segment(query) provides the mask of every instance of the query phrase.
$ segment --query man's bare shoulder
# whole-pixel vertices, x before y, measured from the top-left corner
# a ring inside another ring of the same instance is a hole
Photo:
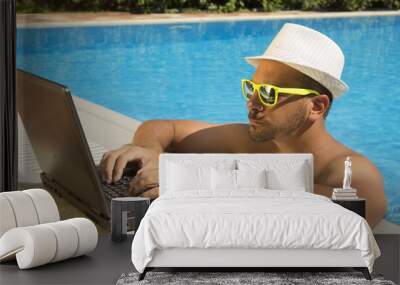
[[[275,152],[277,148],[272,141],[262,142],[256,142],[252,140],[249,134],[249,125],[245,123],[232,123],[214,124],[201,121],[179,120],[175,120],[175,142],[173,146],[173,150],[179,152],[215,152],[238,153]]]
[[[387,207],[387,203],[384,191],[384,183],[383,178],[377,167],[366,157],[358,153],[352,151],[345,154],[338,155],[328,164],[325,171],[329,172],[325,185],[332,187],[337,187],[341,188],[343,184],[344,170],[344,162],[347,156],[351,156],[352,162],[352,166],[351,187],[357,189],[357,196],[367,200],[366,218],[371,227],[375,225],[384,217]]]

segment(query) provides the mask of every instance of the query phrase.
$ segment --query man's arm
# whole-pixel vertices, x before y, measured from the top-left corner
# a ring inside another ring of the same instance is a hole
[[[181,121],[177,122],[172,120],[149,120],[142,123],[137,129],[134,135],[132,142],[119,148],[105,153],[100,164],[103,176],[107,183],[116,182],[121,178],[123,171],[129,162],[135,161],[139,161],[142,168],[147,166],[147,169],[158,167],[158,158],[159,154],[165,151],[170,151],[172,145],[181,140],[188,135],[199,130],[215,126],[206,122],[194,121]],[[139,171],[136,175],[138,180],[144,181],[139,175]],[[159,177],[149,179],[154,183]],[[147,187],[151,184],[146,183]],[[139,187],[143,188],[144,186]]]
[[[133,145],[154,149],[160,152],[166,151],[172,152],[214,153],[236,153],[241,152],[245,153],[250,152],[276,152],[278,148],[271,142],[256,142],[251,139],[248,132],[248,124],[241,123],[221,124],[214,124],[202,121],[188,120],[151,120],[143,122],[135,133],[133,140]]]
[[[199,131],[214,127],[221,128],[225,127],[222,125],[214,124],[202,121],[186,120],[149,120],[142,123],[135,133],[132,143],[137,146],[154,149],[160,152],[168,151],[173,152],[184,152],[186,150],[190,150],[186,152],[196,152],[196,150],[203,149],[203,152],[213,152],[224,147],[221,143],[215,143],[213,144],[209,143],[210,137],[208,141],[201,135],[198,140],[192,140],[189,149],[187,145],[181,143],[185,138]],[[219,135],[217,138],[214,138],[214,142],[218,140]],[[224,146],[227,147],[227,142]]]
[[[360,155],[356,156],[352,155],[352,176],[351,187],[357,189],[357,195],[362,198],[366,198],[366,219],[371,227],[372,227],[379,223],[386,213],[387,203],[384,191],[384,185],[382,176],[373,163],[366,158]],[[322,184],[315,184],[314,191],[315,193],[329,197],[331,197],[333,187],[342,188],[344,168],[343,162],[346,157],[341,157],[336,159],[329,164],[329,174],[326,180],[326,183]]]
[[[101,167],[104,179],[109,183],[117,181],[121,178],[123,171],[129,162],[136,161],[140,161],[143,170],[137,173],[136,184],[145,180],[139,174],[150,169],[158,168],[158,158],[159,154],[165,151],[172,152],[229,152],[230,143],[232,142],[224,125],[218,125],[200,121],[180,120],[149,120],[143,122],[137,129],[131,143],[123,146],[118,149],[112,150],[104,154],[101,163]],[[149,182],[144,185],[137,185],[137,188],[143,189],[146,186],[150,186]],[[153,183],[159,178],[152,176],[150,179]],[[213,131],[202,131],[213,127]],[[231,131],[236,127],[230,127]],[[244,127],[238,126],[242,129]],[[216,132],[214,130],[221,130]]]
[[[213,124],[201,121],[183,120],[150,120],[142,123],[136,131],[131,144],[125,145],[118,149],[105,153],[101,162],[101,167],[104,178],[109,183],[117,181],[121,178],[123,171],[129,162],[136,161],[141,161],[141,168],[130,182],[131,194],[136,196],[141,195],[154,198],[158,196],[158,160],[159,154],[165,151],[170,152],[216,153],[226,153],[251,152],[255,153],[276,152],[278,148],[271,142],[255,142],[251,140],[248,131],[248,125],[239,123],[227,124]]]

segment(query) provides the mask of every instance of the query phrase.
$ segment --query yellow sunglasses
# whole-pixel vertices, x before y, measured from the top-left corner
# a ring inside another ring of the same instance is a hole
[[[302,96],[311,95],[320,95],[320,93],[314,90],[309,89],[291,88],[282,88],[269,84],[257,84],[252,81],[247,79],[241,80],[242,84],[242,93],[246,100],[249,100],[253,94],[257,91],[261,103],[269,107],[272,107],[276,105],[278,101],[278,96],[282,93],[293,95],[298,95]]]

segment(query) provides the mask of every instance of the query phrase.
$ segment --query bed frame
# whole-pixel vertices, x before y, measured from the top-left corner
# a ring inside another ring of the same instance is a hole
[[[235,271],[244,271],[255,268],[260,269],[283,268],[289,270],[295,268],[319,268],[333,269],[336,268],[353,268],[354,270],[361,271],[367,280],[372,279],[359,250],[339,250],[317,249],[248,249],[228,248],[224,249],[218,248],[203,249],[195,248],[171,248],[161,250],[159,249],[155,250],[153,259],[139,276],[139,280],[143,280],[147,272],[157,268],[211,268],[211,270],[219,268],[231,268]]]
[[[189,269],[198,268],[210,268],[211,270],[219,268],[229,268],[235,271],[248,271],[255,268],[260,269],[272,269],[284,268],[288,270],[296,268],[307,268],[311,269],[320,268],[332,269],[336,268],[352,268],[362,272],[367,281],[372,279],[359,250],[301,249],[266,249],[244,248],[168,248],[166,249],[156,249],[153,258],[148,264],[144,271],[139,276],[139,280],[143,280],[148,271],[158,268],[185,268]],[[308,179],[308,186],[306,191],[313,193],[313,158],[312,154],[193,154],[182,154],[164,153],[160,155],[159,163],[160,179],[160,195],[168,191],[165,187],[168,177],[166,171],[167,161],[182,160],[204,160],[212,162],[221,159],[233,159],[243,158],[266,159],[270,160],[278,159],[301,160],[306,161],[309,166],[309,171],[305,174]]]

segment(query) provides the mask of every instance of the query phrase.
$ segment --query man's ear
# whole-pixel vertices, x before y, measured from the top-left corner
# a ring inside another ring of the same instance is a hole
[[[311,107],[309,118],[312,122],[318,119],[323,117],[324,113],[328,110],[330,103],[329,97],[325,94],[322,94],[317,96],[311,97],[310,101]]]

